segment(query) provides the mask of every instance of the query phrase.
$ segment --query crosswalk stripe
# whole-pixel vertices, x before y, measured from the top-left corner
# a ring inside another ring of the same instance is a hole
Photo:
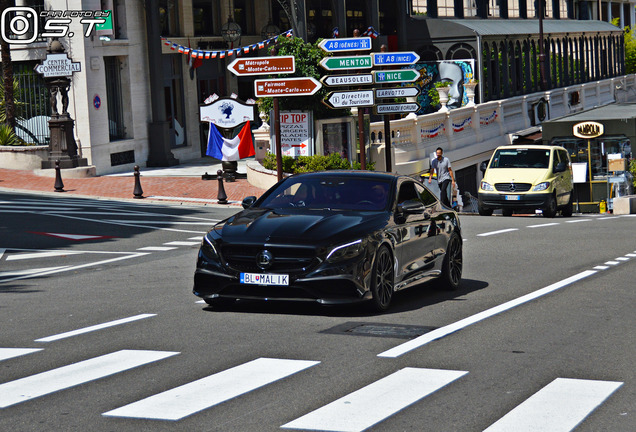
[[[282,428],[294,429],[347,432],[361,432],[443,387],[455,380],[468,373],[464,371],[442,370],[415,368],[404,368],[388,376],[289,423],[285,424]]]
[[[10,261],[30,259],[39,259],[43,258],[52,257],[72,255],[85,253],[81,251],[50,251],[48,252],[22,253],[13,255],[7,257],[6,261]]]
[[[40,348],[36,349],[20,348],[0,348],[0,361],[9,359],[43,350]]]
[[[495,235],[503,233],[511,232],[519,230],[516,228],[510,228],[508,229],[504,229],[496,231],[478,234],[476,235],[479,236],[488,236]]]
[[[200,245],[201,241],[172,241],[170,242],[164,243],[164,245],[171,246],[189,246]]]
[[[624,383],[620,382],[600,381],[575,379],[557,378],[488,428],[483,432],[505,432],[509,431],[522,432],[538,431],[567,432],[572,430],[606,399]]]
[[[149,247],[144,247],[136,249],[139,251],[168,251],[177,249],[177,247],[171,247],[153,246],[147,246]]]
[[[318,364],[318,361],[293,360],[284,359],[260,358],[249,362],[147,398],[105,413],[104,416],[136,418],[163,420],[179,420],[190,415],[291,375]]]
[[[139,314],[139,315],[112,321],[96,325],[59,334],[35,340],[35,342],[50,342],[90,332],[131,322],[147,318],[156,316],[156,314]]]
[[[0,408],[4,408],[58,391],[72,387],[146,364],[179,354],[178,352],[137,350],[123,350],[76,363],[13,381],[0,385]]]
[[[49,272],[53,272],[67,268],[71,266],[58,266],[56,267],[51,267],[34,269],[30,269],[10,271],[0,272],[0,277],[19,277],[23,276],[36,275],[42,273]]]
[[[147,220],[127,220],[121,219],[117,220],[109,219],[108,222],[115,222],[127,224],[157,224],[180,225],[197,225],[210,226],[212,222],[202,222],[180,221],[169,221]]]

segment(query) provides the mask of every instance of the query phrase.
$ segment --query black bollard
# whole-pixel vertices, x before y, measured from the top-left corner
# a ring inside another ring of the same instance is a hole
[[[59,160],[55,160],[55,172],[56,170],[54,189],[55,187],[55,192],[65,192],[64,189],[64,185],[62,181],[61,175],[60,162]]]
[[[140,182],[140,177],[139,166],[134,166],[134,175],[135,179],[134,184],[134,189],[133,194],[135,199],[143,199],[143,191]]]
[[[224,188],[223,179],[223,171],[218,169],[217,173],[218,187],[218,193],[217,197],[219,205],[220,204],[227,204],[227,195]]]

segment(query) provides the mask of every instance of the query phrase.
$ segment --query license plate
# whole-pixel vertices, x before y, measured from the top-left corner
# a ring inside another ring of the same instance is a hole
[[[240,273],[240,283],[243,284],[270,285],[289,285],[289,275],[283,274],[266,274],[244,273]]]
[[[521,195],[506,195],[505,198],[505,200],[520,200]]]

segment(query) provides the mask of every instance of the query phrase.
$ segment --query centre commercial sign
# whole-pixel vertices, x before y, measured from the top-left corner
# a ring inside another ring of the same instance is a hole
[[[73,62],[66,53],[57,53],[53,54],[49,53],[43,62],[35,67],[34,70],[38,73],[42,74],[44,78],[63,77],[70,77],[75,72],[81,72],[81,62]]]

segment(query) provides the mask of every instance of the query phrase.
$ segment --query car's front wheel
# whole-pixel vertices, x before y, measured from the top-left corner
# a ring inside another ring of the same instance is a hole
[[[455,232],[453,232],[450,237],[445,256],[442,264],[441,283],[442,287],[449,290],[455,290],[460,286],[463,266],[463,247],[461,237]]]
[[[372,272],[371,290],[372,296],[371,304],[374,310],[381,312],[388,309],[393,295],[394,287],[394,270],[393,259],[390,251],[386,246],[382,246],[377,253]]]
[[[493,209],[485,207],[484,207],[480,204],[478,204],[478,211],[479,215],[484,216],[491,216],[493,213]]]
[[[556,199],[554,195],[550,195],[546,204],[546,206],[543,210],[543,216],[550,218],[554,218],[556,216],[557,210],[557,206]]]

